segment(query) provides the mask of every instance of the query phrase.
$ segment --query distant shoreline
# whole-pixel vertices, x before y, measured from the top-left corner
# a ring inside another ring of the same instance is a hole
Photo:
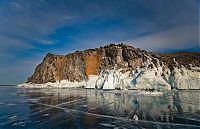
[[[0,84],[0,88],[2,86],[17,86],[13,84],[12,85],[10,84]]]

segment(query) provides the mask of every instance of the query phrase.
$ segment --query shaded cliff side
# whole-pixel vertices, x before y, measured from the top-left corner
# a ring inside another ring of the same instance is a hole
[[[122,68],[125,72],[129,70],[136,70],[137,68],[141,68],[145,67],[149,57],[153,63],[153,66],[149,65],[148,67],[157,67],[161,66],[163,69],[168,68],[172,71],[176,67],[180,67],[184,66],[185,68],[190,69],[194,67],[200,67],[200,53],[183,53],[165,54],[153,53],[143,50],[122,44],[114,45],[116,44],[111,44],[103,47],[83,51],[79,51],[65,55],[56,55],[48,53],[44,59],[43,59],[42,63],[37,66],[33,75],[27,79],[29,83],[38,83],[54,82],[62,80],[76,81],[80,81],[85,80],[91,75],[99,75],[102,70],[107,69],[115,68],[116,69]]]

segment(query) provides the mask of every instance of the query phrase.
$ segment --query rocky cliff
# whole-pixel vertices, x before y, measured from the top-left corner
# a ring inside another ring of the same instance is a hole
[[[147,52],[143,50],[137,49],[130,46],[127,46],[122,44],[116,45],[112,44],[107,46],[94,49],[91,49],[83,51],[79,51],[65,55],[66,56],[55,55],[48,53],[41,64],[38,65],[33,76],[28,79],[28,82],[37,83],[55,82],[55,81],[59,80],[80,81],[87,78],[91,74],[95,75],[99,74],[101,70],[106,69],[115,68],[113,67],[120,68],[129,68],[134,69],[137,67],[142,67],[147,58],[143,55],[148,53]]]
[[[111,44],[106,46],[94,49],[91,49],[83,51],[78,51],[65,55],[56,55],[48,53],[41,63],[37,66],[33,75],[28,78],[27,85],[36,84],[45,84],[51,82],[51,84],[55,83],[59,83],[65,81],[64,85],[65,84],[71,85],[76,83],[88,88],[113,89],[119,88],[120,89],[159,89],[158,87],[169,89],[173,88],[180,89],[200,89],[200,53],[183,53],[165,54],[153,53],[143,50],[122,44],[114,45],[116,44]]]

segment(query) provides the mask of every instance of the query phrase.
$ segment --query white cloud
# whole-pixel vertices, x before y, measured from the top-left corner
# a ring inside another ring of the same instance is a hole
[[[26,50],[34,48],[31,44],[27,43],[26,42],[15,37],[11,37],[6,35],[1,34],[0,37],[0,48],[1,52],[3,50],[13,50],[17,49],[20,50],[18,49],[22,50]]]
[[[43,39],[37,39],[37,41],[43,44],[50,45],[55,44],[57,42],[55,41]]]
[[[125,41],[132,44],[137,47],[149,50],[169,49],[183,49],[190,48],[196,46],[197,48],[199,41],[199,36],[198,29],[198,25],[189,25],[185,26],[182,26],[176,27],[163,31],[157,33],[144,36]]]

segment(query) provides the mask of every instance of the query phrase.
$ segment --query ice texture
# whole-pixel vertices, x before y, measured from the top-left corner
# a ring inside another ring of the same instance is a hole
[[[169,129],[173,128],[180,129],[196,129],[200,128],[200,117],[199,113],[200,109],[200,91],[196,90],[191,91],[187,90],[163,92],[156,92],[133,90],[120,91],[118,90],[104,90],[106,91],[91,89],[71,88],[65,89],[57,88],[45,89],[17,88],[14,87],[10,88],[0,88],[1,97],[0,101],[5,104],[0,105],[0,128],[4,129],[15,128],[22,129],[26,128],[30,129],[37,128],[51,129],[60,128],[90,128],[88,129],[97,128],[134,128]],[[10,103],[16,103],[17,105],[4,106]]]

